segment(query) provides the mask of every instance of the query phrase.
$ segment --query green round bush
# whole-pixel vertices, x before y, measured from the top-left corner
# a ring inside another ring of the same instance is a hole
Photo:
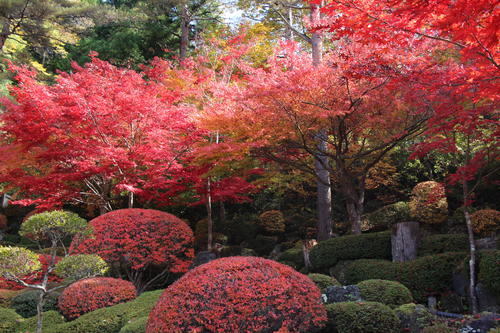
[[[16,331],[16,327],[21,320],[22,320],[22,317],[13,310],[13,309],[0,307],[0,332],[5,333],[12,333]]]
[[[313,273],[306,275],[321,289],[319,290],[323,290],[330,286],[340,286],[341,284],[333,277],[323,274]]]
[[[431,313],[425,306],[412,303],[408,303],[400,306],[394,310],[400,321],[400,325],[404,332],[420,332],[423,328],[428,326],[432,324],[435,318]]]
[[[328,318],[328,325],[324,332],[329,333],[395,333],[399,332],[399,321],[394,311],[387,306],[383,304],[375,302],[339,302],[341,303],[327,304],[326,306]]]
[[[295,247],[285,251],[280,254],[279,253],[278,259],[277,261],[288,265],[293,267],[297,270],[299,270],[303,267],[305,266],[303,252],[301,247]]]
[[[81,218],[76,214],[72,212],[56,210],[57,211],[48,211],[32,215],[27,220],[23,222],[19,231],[19,235],[35,240],[54,238],[61,239],[69,235],[72,235],[84,232],[87,225],[87,221]]]
[[[362,221],[362,231],[381,231],[389,229],[393,225],[400,222],[405,222],[410,221],[410,212],[408,203],[403,201],[385,206],[371,213],[365,215]]]
[[[413,298],[409,289],[399,282],[379,279],[372,279],[360,282],[357,286],[359,287],[362,299],[375,302],[376,301],[387,305],[392,308],[396,308],[398,306],[412,302]]]
[[[259,225],[265,234],[275,235],[285,232],[285,220],[282,212],[277,210],[271,210],[262,213],[259,217]]]
[[[37,306],[39,298],[40,292],[39,290],[28,290],[12,298],[11,303],[11,307],[20,315],[25,318],[28,318],[37,315]],[[60,294],[59,292],[52,292],[45,297],[45,302],[43,307],[43,311],[57,310],[58,298]]]
[[[55,268],[55,274],[62,278],[69,280],[78,280],[102,275],[106,274],[109,268],[107,263],[100,257],[94,254],[78,254],[63,258],[60,262],[58,262]]]

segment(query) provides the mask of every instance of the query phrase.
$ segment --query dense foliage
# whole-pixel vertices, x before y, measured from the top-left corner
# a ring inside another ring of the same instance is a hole
[[[133,284],[125,280],[110,278],[105,278],[93,278],[81,280],[74,283],[65,289],[59,298],[58,307],[62,314],[69,320],[73,320],[84,314],[95,310],[101,308],[132,300],[136,297],[136,291]]]
[[[319,290],[310,279],[287,266],[266,259],[250,257],[230,257],[216,260],[188,272],[165,291],[150,315],[146,332],[202,331],[233,332],[237,331],[254,332],[265,332],[271,329],[275,331],[314,332],[319,330],[324,324],[326,318]]]
[[[378,302],[387,305],[392,308],[394,308],[404,304],[410,303],[414,300],[411,293],[405,286],[398,282],[378,279],[373,279],[371,280],[365,280],[356,285],[359,287],[362,299],[367,301]]]
[[[445,189],[442,184],[432,181],[418,183],[413,189],[411,195],[411,199],[409,203],[410,213],[411,217],[415,219],[418,222],[430,224],[438,224],[444,222],[448,215],[448,206],[445,194]]]

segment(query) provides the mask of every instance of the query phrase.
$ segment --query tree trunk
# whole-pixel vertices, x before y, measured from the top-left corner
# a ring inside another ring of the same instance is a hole
[[[332,232],[331,201],[331,191],[330,174],[327,168],[329,161],[325,153],[327,149],[326,136],[326,132],[322,131],[317,136],[317,145],[318,153],[315,162],[315,170],[317,178],[317,212],[318,216],[317,227],[317,238],[319,241],[331,238]],[[322,63],[323,43],[322,36],[319,32],[314,32],[311,39],[312,47],[312,60],[314,66],[318,66]],[[310,16],[312,21],[319,20],[320,18],[320,5],[312,4]]]
[[[134,194],[133,192],[129,192],[128,197],[128,208],[133,208],[134,204]]]
[[[361,218],[364,211],[365,182],[363,177],[357,177],[353,175],[346,170],[341,162],[337,162],[337,166],[339,173],[340,189],[345,199],[346,203],[345,202],[349,221],[351,225],[351,232],[356,235],[361,233]]]
[[[476,247],[475,243],[473,230],[470,215],[467,204],[468,198],[468,186],[467,181],[464,180],[462,184],[463,185],[464,203],[464,214],[467,227],[469,244],[470,252],[469,269],[470,273],[469,288],[469,294],[471,302],[472,312],[474,314],[478,313],[478,302],[476,292]]]
[[[291,41],[295,40],[294,39],[294,32],[292,28],[293,26],[293,21],[294,19],[293,14],[293,10],[290,6],[288,9],[288,15],[289,25],[290,25],[287,30],[288,30],[288,39]]]
[[[207,183],[206,207],[207,211],[207,250],[210,251],[212,250],[213,236],[213,227],[212,208],[211,187],[211,183],[210,178],[208,178]]]
[[[225,224],[226,220],[226,213],[225,206],[223,201],[220,201],[219,204],[219,219],[221,224]]]
[[[392,248],[392,262],[404,262],[416,259],[419,239],[419,222],[403,222],[395,224],[392,228],[391,242]]]
[[[180,23],[181,33],[179,53],[180,61],[186,60],[189,44],[189,30],[190,22],[188,4],[181,4],[180,13]]]
[[[37,324],[36,333],[42,333],[43,319],[43,310],[45,294],[44,291],[40,291],[39,302],[38,300],[37,309]]]

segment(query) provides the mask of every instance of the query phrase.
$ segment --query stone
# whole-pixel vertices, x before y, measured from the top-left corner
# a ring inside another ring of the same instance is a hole
[[[478,302],[478,307],[480,312],[486,311],[491,312],[497,312],[499,309],[496,298],[496,296],[490,291],[481,283],[477,283],[476,286],[476,294]]]
[[[281,253],[282,253],[281,246],[280,244],[279,244],[275,246],[269,255],[268,258],[269,259],[277,261],[278,258]]]
[[[349,285],[345,286],[331,286],[327,287],[325,291],[326,299],[326,303],[350,302],[353,301],[362,301],[360,293],[359,287],[355,285]]]
[[[399,319],[402,331],[412,333],[418,333],[422,331],[424,327],[431,326],[435,317],[431,313],[425,306],[409,303],[410,304],[405,304],[395,309],[395,312]]]
[[[431,296],[432,297],[428,297],[428,307],[430,311],[434,313],[436,311],[437,307],[437,300],[436,298]]]
[[[191,269],[217,259],[217,255],[215,253],[208,251],[200,251],[202,252],[198,252],[193,263],[190,268],[192,268]]]
[[[485,313],[487,314],[482,314],[480,318],[473,320],[460,330],[460,333],[489,333],[490,330],[499,327],[500,315],[495,313]]]
[[[404,222],[393,225],[392,230],[391,240],[392,248],[392,256],[393,262],[404,262],[416,259],[417,257],[417,252],[419,241],[419,222]]]

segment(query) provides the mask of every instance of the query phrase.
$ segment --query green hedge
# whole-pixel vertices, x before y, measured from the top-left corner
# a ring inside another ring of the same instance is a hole
[[[311,263],[314,269],[321,271],[334,266],[338,261],[343,260],[370,259],[391,259],[391,235],[386,231],[381,233],[374,233],[358,235],[351,235],[334,238],[321,242],[312,249],[310,255]]]
[[[362,221],[362,231],[381,231],[389,229],[393,225],[400,222],[406,222],[411,221],[410,214],[409,206],[407,202],[398,202],[383,207],[371,213],[365,215]]]
[[[23,318],[12,309],[8,308],[0,307],[0,332],[5,333],[11,333],[15,332],[16,327],[18,324],[22,319]]]
[[[302,248],[299,248],[295,247],[287,250],[283,252],[278,256],[278,260],[276,261],[289,265],[295,269],[298,270],[305,266],[303,253]]]
[[[76,333],[119,333],[124,326],[138,318],[147,317],[149,313],[156,303],[163,290],[148,292],[142,294],[134,300],[130,302],[118,304],[114,306],[99,309],[81,316],[76,320],[52,327],[50,327],[43,333],[65,333],[69,332]]]
[[[368,301],[379,302],[393,308],[395,308],[401,305],[411,303],[413,300],[412,294],[408,288],[399,282],[377,279],[361,281],[357,286],[359,287],[361,296],[362,299]]]
[[[138,318],[124,326],[119,332],[120,333],[145,333],[147,323],[148,319],[148,316],[144,317],[142,317]]]
[[[318,287],[319,289],[323,291],[325,289],[330,286],[340,286],[341,284],[333,277],[327,275],[315,273],[312,273],[307,275]]]
[[[326,304],[328,319],[328,327],[322,331],[328,333],[395,333],[399,332],[399,320],[394,311],[387,306],[376,302],[340,302],[342,303]]]
[[[500,250],[488,250],[484,251],[481,251],[479,256],[478,275],[478,281],[482,283],[492,292],[498,297],[500,297]]]
[[[420,302],[424,302],[427,295],[434,294],[448,290],[452,284],[452,274],[463,261],[467,254],[462,252],[453,252],[417,258],[416,260],[402,263],[393,263],[388,261],[367,259],[354,261],[347,266],[345,270],[345,279],[347,284],[356,284],[362,281],[370,279],[381,279],[397,281],[406,286],[411,292],[416,300]]]
[[[48,311],[43,313],[43,330],[44,332],[52,327],[62,324],[66,321],[61,314],[56,311],[52,311]],[[37,318],[38,317],[34,316],[21,321],[16,328],[16,332],[29,333],[35,333],[37,324]]]
[[[468,239],[468,235],[464,234],[440,234],[436,235],[432,235],[422,239],[418,252],[419,256],[421,256],[451,252],[460,252],[469,250]]]
[[[37,305],[39,300],[40,290],[28,290],[12,298],[11,303],[11,307],[20,315],[25,318],[29,318],[37,314]],[[48,294],[45,298],[45,302],[43,307],[43,311],[57,310],[57,306],[58,298],[60,294],[59,292],[55,292]]]

